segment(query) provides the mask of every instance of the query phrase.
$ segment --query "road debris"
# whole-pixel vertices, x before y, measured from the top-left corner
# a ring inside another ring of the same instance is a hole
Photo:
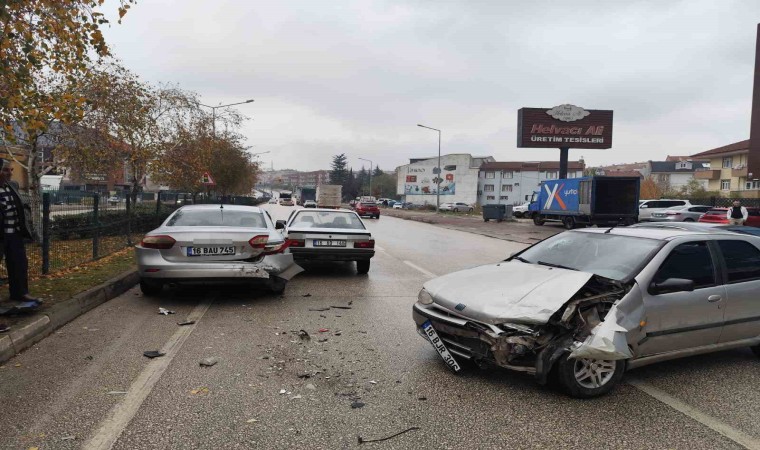
[[[361,408],[365,406],[365,403],[356,400],[352,402],[351,407],[353,409],[357,409]]]
[[[206,358],[200,361],[199,364],[202,367],[211,367],[217,364],[219,359],[212,357],[208,358]]]
[[[61,438],[61,441],[65,441],[74,440],[76,439],[76,436],[71,435],[69,436],[65,436]]]
[[[420,429],[420,427],[413,426],[397,433],[383,438],[371,439],[365,439],[358,435],[358,443],[360,444],[374,442],[379,442],[388,440],[408,432],[411,431],[415,431]]]
[[[297,375],[299,377],[297,378],[306,379],[311,378],[312,375],[309,373],[302,373]]]
[[[321,333],[329,332],[330,330],[326,328],[320,328],[318,331]]]
[[[165,355],[166,354],[159,351],[153,350],[151,351],[145,351],[143,354],[144,356],[152,359],[157,357],[161,357]]]
[[[281,389],[279,392],[279,394],[286,394],[287,391],[285,389]]]
[[[418,400],[422,401],[426,401],[427,399],[428,398],[424,396],[420,396],[419,395]]]
[[[352,309],[352,307],[350,306],[336,306],[332,305],[329,307],[336,309]]]
[[[342,331],[337,331],[333,334],[336,336],[340,336],[342,335]]]
[[[291,400],[300,399],[303,397],[299,394],[297,395],[296,395],[290,398]]]
[[[200,388],[194,389],[190,391],[191,394],[196,395],[204,395],[209,393],[209,389],[206,387],[202,387]]]
[[[329,307],[324,307],[322,308],[310,308],[307,310],[312,311],[327,311],[331,308]]]
[[[178,322],[177,321],[177,325],[181,326],[192,325],[196,323],[196,321],[194,320],[186,320],[188,321]]]
[[[328,341],[328,338],[322,338],[318,339],[318,341],[319,343],[323,343]]]
[[[309,390],[316,390],[316,386],[314,384],[308,383],[310,384],[306,384],[305,388]]]
[[[302,297],[309,297],[313,296],[309,293],[302,295]]]
[[[95,358],[91,355],[89,355],[85,357],[86,360],[90,360],[90,361],[94,359]]]
[[[375,385],[377,384],[377,381],[373,380],[370,380],[369,383]]]
[[[298,334],[301,339],[306,341],[310,341],[311,338],[309,334],[305,330],[301,329],[298,333]]]
[[[254,423],[258,422],[257,419],[255,419],[251,418],[253,419],[249,419],[245,422],[248,423]]]

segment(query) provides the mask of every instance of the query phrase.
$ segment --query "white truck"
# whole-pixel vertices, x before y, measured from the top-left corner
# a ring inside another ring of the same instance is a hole
[[[318,207],[336,208],[340,207],[342,200],[342,185],[319,185],[316,189],[316,200]]]

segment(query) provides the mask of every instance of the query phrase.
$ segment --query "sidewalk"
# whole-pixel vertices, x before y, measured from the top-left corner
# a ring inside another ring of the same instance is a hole
[[[413,210],[404,210],[388,208],[381,208],[381,215],[427,223],[447,228],[525,244],[532,244],[566,230],[559,224],[548,223],[543,226],[536,226],[530,219],[514,219],[506,220],[500,223],[495,221],[485,222],[480,215],[460,213],[443,213],[437,214],[431,211]]]

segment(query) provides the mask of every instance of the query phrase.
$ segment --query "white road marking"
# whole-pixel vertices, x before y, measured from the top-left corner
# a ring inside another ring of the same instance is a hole
[[[114,406],[109,412],[105,419],[101,421],[97,430],[82,448],[89,450],[104,450],[111,449],[122,432],[128,425],[182,346],[212,304],[215,299],[211,299],[204,302],[195,307],[191,313],[187,316],[187,320],[195,320],[196,324],[179,328],[166,343],[161,350],[166,356],[152,360],[133,382],[122,401]]]
[[[628,383],[641,391],[692,419],[713,430],[740,445],[748,449],[755,450],[760,450],[760,439],[755,438],[725,423],[720,420],[702,412],[675,398],[650,384],[635,378],[626,377]]]
[[[417,270],[423,274],[429,277],[433,278],[437,277],[437,275],[426,270],[420,267],[409,261],[404,260],[404,263],[413,268]]]

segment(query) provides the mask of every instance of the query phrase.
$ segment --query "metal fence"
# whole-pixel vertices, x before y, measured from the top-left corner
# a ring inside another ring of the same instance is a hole
[[[142,195],[135,204],[128,198],[116,198],[97,193],[62,191],[45,191],[39,201],[35,201],[26,194],[22,193],[32,207],[32,217],[37,237],[36,242],[26,243],[30,277],[52,273],[71,268],[100,258],[138,243],[147,232],[157,227],[177,208],[187,203],[217,203],[255,205],[261,201],[252,197],[192,197],[186,194],[172,193],[161,193],[146,201]],[[4,262],[0,266],[0,278],[8,278]]]
[[[738,200],[741,202],[742,206],[754,208],[760,208],[760,199],[738,198],[717,197],[713,196],[714,197],[694,198],[687,199],[694,205],[702,205],[718,207],[731,207],[733,201]]]

